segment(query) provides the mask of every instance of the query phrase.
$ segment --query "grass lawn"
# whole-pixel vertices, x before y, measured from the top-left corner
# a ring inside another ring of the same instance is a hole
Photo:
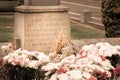
[[[12,16],[0,16],[0,27],[7,26],[13,26],[14,22],[14,17]]]
[[[91,28],[79,25],[71,22],[71,35],[72,39],[78,39],[89,38],[87,39],[92,38],[104,38],[105,36],[104,35],[104,31],[103,30],[99,30],[94,28]],[[15,18],[11,17],[0,16],[0,42],[7,42],[12,40],[13,39],[14,29],[13,25],[14,23],[14,19]]]
[[[13,37],[14,29],[13,27],[9,28],[2,27],[1,29],[0,27],[0,42],[5,42],[12,41]]]
[[[105,34],[104,30],[100,30],[95,28],[90,28],[83,26],[73,23],[71,23],[71,35],[72,39],[81,39],[88,38],[86,39],[95,38],[105,38]]]
[[[12,14],[12,16],[6,15],[2,16],[1,14],[0,16],[0,42],[7,42],[12,40],[13,39],[14,29],[13,27],[14,23],[14,18]]]

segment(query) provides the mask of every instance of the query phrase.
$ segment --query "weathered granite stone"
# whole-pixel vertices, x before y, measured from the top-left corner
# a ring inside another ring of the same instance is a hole
[[[28,50],[35,50],[45,52],[49,52],[52,46],[55,42],[57,39],[59,34],[62,33],[64,34],[65,38],[69,40],[70,42],[70,25],[69,16],[67,12],[68,12],[68,8],[67,8],[63,6],[40,6],[42,7],[34,6],[20,6],[16,8],[17,12],[15,14],[15,39],[20,39],[21,41],[21,47]]]
[[[88,22],[92,20],[91,17],[92,15],[90,11],[88,10],[84,10],[81,15],[81,22],[85,24],[86,24],[90,23]]]

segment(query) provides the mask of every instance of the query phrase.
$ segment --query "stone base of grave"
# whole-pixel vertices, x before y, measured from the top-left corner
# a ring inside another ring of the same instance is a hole
[[[16,7],[15,20],[15,39],[21,43],[19,47],[29,50],[33,50],[40,51],[47,53],[51,50],[51,47],[55,42],[57,40],[60,33],[64,34],[65,38],[69,40],[70,42],[70,35],[71,37],[70,30],[70,22],[68,12],[68,8],[63,6],[57,5],[59,6],[25,6],[24,5]]]

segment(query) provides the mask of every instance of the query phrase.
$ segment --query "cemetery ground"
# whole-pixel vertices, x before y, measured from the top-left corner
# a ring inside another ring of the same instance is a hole
[[[105,35],[104,30],[100,30],[95,28],[93,28],[87,25],[85,25],[78,23],[71,22],[70,24],[71,28],[71,35],[72,39],[82,39],[86,38],[84,39],[89,38],[87,39],[94,38],[105,38]],[[14,16],[12,15],[0,15],[0,42],[8,42],[12,40],[14,35],[14,26],[13,28],[14,24]]]

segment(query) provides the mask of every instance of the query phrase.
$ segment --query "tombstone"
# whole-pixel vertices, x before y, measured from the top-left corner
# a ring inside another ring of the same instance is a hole
[[[69,40],[70,42],[70,22],[68,12],[68,8],[57,4],[58,3],[54,2],[52,3],[56,3],[56,5],[48,6],[33,6],[29,5],[29,2],[31,0],[25,2],[25,4],[27,5],[16,6],[15,21],[15,40],[17,40],[21,41],[21,45],[20,46],[24,49],[30,50],[31,51],[35,50],[36,51],[41,51],[46,53],[50,52],[52,46],[55,42],[57,39],[59,34],[62,33],[64,34],[65,38]],[[52,1],[56,1],[58,0],[54,0]],[[43,0],[39,0],[41,1]],[[48,0],[44,0],[46,1]],[[42,2],[41,3],[42,5]]]
[[[90,23],[88,22],[91,21],[91,12],[88,10],[84,10],[82,14],[81,15],[81,21],[82,23],[86,24]]]

